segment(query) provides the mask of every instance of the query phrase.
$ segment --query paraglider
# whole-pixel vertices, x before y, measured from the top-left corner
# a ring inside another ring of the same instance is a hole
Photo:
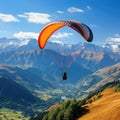
[[[78,21],[71,20],[67,20],[65,21],[56,21],[49,24],[43,28],[39,35],[38,40],[38,44],[41,49],[45,49],[43,48],[45,47],[48,40],[52,35],[53,33],[54,35],[54,32],[65,26],[67,26],[73,29],[74,30],[84,38],[87,42],[91,42],[93,39],[93,35],[91,29],[86,25],[82,23],[76,22]],[[66,80],[67,78],[67,74],[65,71],[63,74],[63,80]]]
[[[63,80],[66,80],[67,78],[67,73],[65,71],[63,74]]]

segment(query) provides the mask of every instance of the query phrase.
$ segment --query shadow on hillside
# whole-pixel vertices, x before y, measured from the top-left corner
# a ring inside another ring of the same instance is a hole
[[[86,105],[85,107],[81,107],[78,114],[78,118],[82,117],[84,115],[90,111]]]

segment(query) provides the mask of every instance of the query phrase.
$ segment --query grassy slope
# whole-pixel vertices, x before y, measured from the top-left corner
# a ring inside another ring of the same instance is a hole
[[[29,117],[26,116],[26,117],[21,113],[23,112],[17,111],[16,111],[4,108],[1,108],[0,111],[0,120],[29,120]]]
[[[114,89],[116,88],[113,87],[111,88],[109,88],[103,91],[102,93],[102,97],[97,100],[94,102],[90,104],[88,104],[86,105],[90,111],[86,114],[77,120],[120,120],[120,92],[116,93],[114,93]]]

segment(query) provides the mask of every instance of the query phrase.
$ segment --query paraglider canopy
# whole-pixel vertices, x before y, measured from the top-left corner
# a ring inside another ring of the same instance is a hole
[[[44,48],[49,38],[51,37],[54,32],[65,26],[67,26],[73,29],[74,30],[88,42],[91,42],[93,39],[93,35],[91,30],[86,24],[80,23],[76,21],[72,20],[68,20],[64,21],[56,21],[49,24],[42,29],[39,35],[38,40],[38,44],[41,49],[45,49]],[[63,74],[63,80],[66,80],[67,78],[67,72],[64,71]]]
[[[53,22],[44,27],[40,33],[38,39],[38,43],[40,48],[43,49],[45,46],[48,40],[54,32],[61,28],[65,26],[67,26],[78,32],[87,42],[91,42],[93,38],[93,35],[91,29],[86,25],[82,23],[80,23],[76,21],[71,20],[68,20],[64,21],[59,21]]]

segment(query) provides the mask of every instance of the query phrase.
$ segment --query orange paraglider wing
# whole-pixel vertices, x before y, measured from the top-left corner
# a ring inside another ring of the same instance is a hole
[[[69,21],[61,21],[53,22],[49,24],[45,27],[43,28],[39,35],[38,40],[39,47],[42,49],[45,47],[46,43],[52,34],[59,29],[65,26],[68,26],[78,32],[86,41],[91,42],[93,38],[93,35],[91,30],[87,25],[80,23],[77,22],[72,20],[67,20]]]

